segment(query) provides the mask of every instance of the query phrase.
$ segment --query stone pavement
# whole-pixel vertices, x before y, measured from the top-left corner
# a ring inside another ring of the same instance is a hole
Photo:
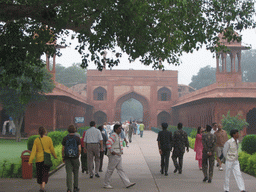
[[[219,171],[215,166],[213,180],[211,184],[201,182],[203,178],[203,173],[198,169],[198,165],[195,159],[195,152],[191,148],[189,153],[185,153],[184,158],[184,166],[182,174],[173,174],[174,166],[170,158],[169,176],[160,175],[160,157],[158,152],[157,141],[156,143],[157,134],[151,131],[145,131],[142,139],[137,135],[133,137],[133,142],[129,144],[129,147],[124,149],[123,162],[123,167],[131,182],[136,182],[135,186],[129,189],[126,189],[118,175],[115,171],[112,177],[112,185],[115,189],[103,189],[103,182],[108,160],[106,155],[104,159],[103,172],[99,174],[102,177],[90,179],[88,174],[79,173],[79,187],[81,192],[97,192],[104,191],[121,192],[125,191],[140,192],[198,192],[202,191],[213,192],[223,192],[224,171]],[[0,192],[34,192],[39,190],[39,186],[36,183],[36,179],[29,180],[17,179],[0,179]],[[65,168],[63,167],[49,178],[49,181],[46,187],[46,192],[66,192],[66,183],[65,179],[66,175]],[[245,181],[246,190],[249,192],[256,192],[256,178],[244,173],[242,174]],[[230,188],[230,192],[238,192],[239,190],[232,174],[231,173]]]

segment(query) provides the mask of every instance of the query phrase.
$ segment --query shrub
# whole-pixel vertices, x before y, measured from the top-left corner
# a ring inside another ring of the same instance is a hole
[[[32,151],[33,143],[34,145],[34,140],[40,136],[38,135],[33,135],[29,137],[27,143],[27,149],[31,151]]]
[[[189,144],[190,148],[194,149],[195,142],[195,138],[188,137]]]
[[[241,170],[244,171],[246,170],[248,160],[251,155],[243,151],[239,153],[239,159]]]
[[[251,154],[249,158],[248,159],[247,166],[245,170],[248,174],[255,176],[256,176],[256,154],[252,155]]]
[[[242,151],[244,151],[250,154],[252,154],[256,152],[256,135],[247,135],[243,138],[242,145]]]
[[[222,115],[222,120],[221,120],[223,127],[223,129],[227,131],[227,133],[230,133],[230,130],[233,129],[242,130],[244,127],[250,125],[244,120],[246,119],[241,119],[241,114],[237,114],[236,116],[230,116],[230,111],[228,111],[227,116]]]
[[[189,135],[191,138],[196,138],[197,133],[197,129],[192,129],[192,130]]]
[[[46,135],[48,136],[52,139],[53,143],[53,145],[54,147],[61,144],[63,139],[64,135],[65,132],[55,131],[51,132],[50,132]]]

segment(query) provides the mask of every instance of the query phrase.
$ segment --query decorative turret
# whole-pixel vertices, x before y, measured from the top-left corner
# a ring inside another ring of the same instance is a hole
[[[220,40],[219,40],[221,45],[224,45],[230,50],[226,52],[222,51],[216,53],[216,82],[234,83],[238,82],[242,82],[241,60],[241,50],[245,50],[249,48],[246,47],[241,45],[241,42],[234,41],[230,42],[223,38],[224,34],[223,33],[218,36]],[[227,63],[227,58],[230,57],[230,63]],[[238,36],[237,32],[236,35]],[[220,65],[221,62],[221,67]]]

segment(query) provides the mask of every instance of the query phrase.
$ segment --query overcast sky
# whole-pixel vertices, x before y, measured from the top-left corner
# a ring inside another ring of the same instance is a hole
[[[213,66],[211,67],[216,67],[216,60],[211,52],[207,51],[205,47],[204,47],[198,51],[194,51],[194,53],[190,54],[184,54],[181,58],[182,64],[179,66],[169,65],[168,63],[164,63],[165,69],[168,70],[178,70],[178,84],[184,84],[188,85],[191,81],[192,76],[197,74],[200,68],[204,67],[208,65]],[[59,63],[66,67],[70,66],[74,63],[81,63],[81,56],[75,49],[76,41],[71,41],[72,45],[64,49],[61,49],[62,57],[56,57],[56,63]],[[138,61],[132,62],[134,63],[129,63],[128,58],[124,53],[120,62],[119,66],[113,68],[113,70],[128,69],[149,70],[153,70],[151,66],[145,66]],[[256,49],[256,29],[252,30],[247,30],[242,32],[243,38],[242,45],[251,45],[252,49]],[[96,69],[95,63],[90,63],[88,69]],[[42,59],[46,60],[43,57]]]

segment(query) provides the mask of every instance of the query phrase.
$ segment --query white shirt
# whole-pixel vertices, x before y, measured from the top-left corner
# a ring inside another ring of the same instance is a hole
[[[213,134],[219,129],[217,127],[216,131],[213,129],[212,128],[210,133]]]
[[[223,154],[226,159],[226,160],[230,161],[234,161],[238,160],[238,141],[237,139],[237,143],[234,138],[232,138],[228,140],[225,144],[223,150]]]
[[[91,128],[87,130],[84,138],[84,142],[89,143],[100,143],[101,140],[103,140],[102,134],[101,134],[100,130],[95,128],[96,127],[91,127]]]

